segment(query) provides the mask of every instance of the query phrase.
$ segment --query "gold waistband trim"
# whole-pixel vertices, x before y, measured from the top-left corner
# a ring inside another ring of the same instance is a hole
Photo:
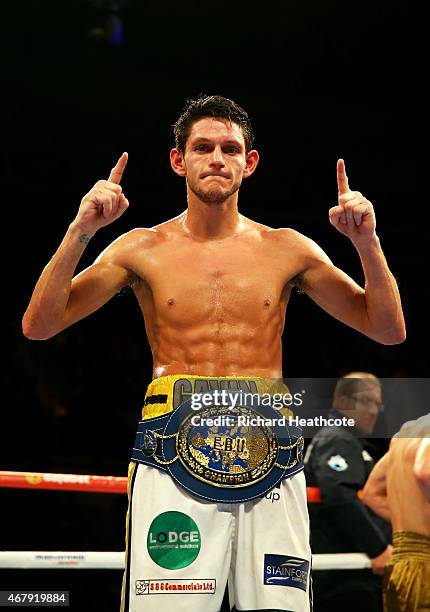
[[[154,418],[170,412],[195,393],[204,393],[217,390],[238,391],[245,393],[257,393],[261,396],[266,395],[273,396],[290,394],[289,389],[282,379],[275,379],[259,377],[241,376],[216,377],[212,376],[195,376],[183,374],[185,375],[169,375],[154,379],[149,385],[145,397],[145,401],[142,410],[142,419]],[[278,410],[282,415],[288,417],[294,414],[287,406]]]
[[[393,534],[393,561],[402,558],[406,558],[410,560],[414,559],[416,560],[420,559],[424,561],[430,561],[430,537],[416,532],[406,531],[395,531]]]

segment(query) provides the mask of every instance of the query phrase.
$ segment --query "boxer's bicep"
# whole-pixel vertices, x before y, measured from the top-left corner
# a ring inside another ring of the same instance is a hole
[[[366,307],[365,292],[356,282],[345,273],[334,265],[328,258],[318,257],[313,257],[307,268],[300,276],[300,287],[312,300],[333,317],[362,333],[367,334],[370,328],[368,315]]]
[[[144,265],[146,248],[154,242],[154,232],[139,227],[119,237],[104,250],[97,258],[93,264],[81,272],[72,279],[71,291],[63,321],[63,329],[93,313],[101,307],[123,288],[127,286],[132,286],[140,280],[140,276],[144,271]],[[137,267],[140,273],[135,272]]]
[[[296,272],[292,278],[286,279],[300,291],[305,293],[317,304],[328,313],[337,319],[362,333],[367,334],[370,327],[366,306],[365,292],[356,282],[340,269],[334,265],[328,256],[312,239],[292,230],[282,230],[283,250],[283,256],[288,265],[285,270],[290,270],[292,261]]]
[[[133,281],[130,272],[121,266],[109,261],[99,261],[88,267],[73,278],[70,295],[64,315],[62,329],[66,328],[96,311],[108,301],[119,291]]]

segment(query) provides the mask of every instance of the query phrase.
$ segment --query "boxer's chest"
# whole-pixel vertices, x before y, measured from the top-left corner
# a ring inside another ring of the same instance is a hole
[[[178,245],[176,249],[160,250],[154,258],[146,261],[145,280],[147,295],[156,314],[178,324],[182,322],[230,322],[251,321],[260,322],[276,310],[285,297],[286,273],[286,265],[257,244],[237,244],[231,243],[187,246]]]

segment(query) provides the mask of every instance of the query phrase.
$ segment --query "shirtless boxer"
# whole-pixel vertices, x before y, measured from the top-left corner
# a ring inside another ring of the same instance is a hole
[[[120,185],[128,157],[124,152],[106,180],[99,180],[85,197],[58,250],[41,274],[23,320],[23,333],[31,339],[48,339],[99,308],[125,286],[132,286],[142,311],[153,358],[153,380],[146,395],[142,423],[151,425],[137,432],[142,438],[134,449],[130,475],[126,570],[122,606],[123,610],[219,610],[228,575],[231,600],[237,610],[275,610],[305,612],[310,609],[310,548],[305,483],[302,470],[280,481],[280,499],[275,507],[265,496],[236,504],[211,503],[189,493],[165,472],[173,463],[156,456],[160,436],[168,445],[169,436],[160,435],[162,421],[194,390],[226,386],[261,390],[282,377],[281,342],[286,309],[293,286],[297,285],[328,313],[376,341],[391,345],[405,340],[405,326],[398,289],[383,254],[376,232],[373,206],[361,193],[350,190],[343,160],[337,163],[338,204],[329,210],[329,220],[339,232],[350,238],[361,260],[365,279],[364,290],[332,263],[324,252],[311,240],[292,229],[273,229],[247,218],[238,212],[238,191],[242,181],[255,171],[259,159],[247,114],[232,101],[217,95],[190,101],[175,125],[176,145],[169,154],[173,171],[185,179],[188,207],[180,215],[151,229],[137,228],[118,238],[96,259],[95,263],[74,277],[75,270],[86,245],[96,231],[120,217],[129,205]],[[181,538],[186,542],[181,549],[167,547]],[[141,449],[155,453],[149,460]]]
[[[375,466],[367,482],[363,492],[363,501],[377,513],[392,523],[393,535],[393,553],[392,558],[385,568],[384,581],[384,612],[422,612],[430,610],[430,414],[413,421],[407,422],[391,441],[389,450]]]

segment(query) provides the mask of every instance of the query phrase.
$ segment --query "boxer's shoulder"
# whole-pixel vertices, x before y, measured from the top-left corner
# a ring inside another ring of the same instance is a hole
[[[161,231],[156,228],[147,228],[139,227],[128,231],[115,239],[109,246],[109,248],[113,248],[120,250],[138,246],[143,247],[147,247],[149,248],[161,242],[165,237],[162,231]]]
[[[275,229],[269,228],[265,231],[265,235],[268,241],[272,242],[272,246],[290,257],[295,256],[299,257],[301,261],[310,263],[319,260],[328,261],[327,256],[320,246],[313,240],[307,236],[294,229],[289,227]]]
[[[404,439],[430,437],[430,414],[427,414],[417,419],[405,422],[400,429],[395,435],[392,440],[393,445]]]

